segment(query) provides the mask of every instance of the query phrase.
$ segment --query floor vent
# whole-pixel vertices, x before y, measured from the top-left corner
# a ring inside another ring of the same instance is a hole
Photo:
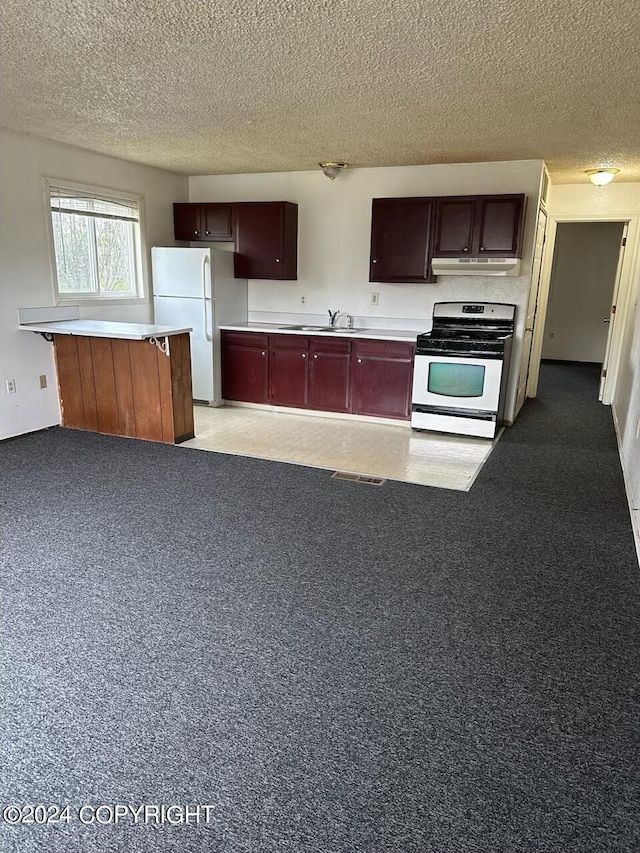
[[[331,476],[333,478],[368,484],[371,485],[380,486],[384,484],[385,480],[381,478],[364,475],[360,475],[352,473],[339,471],[335,471]]]

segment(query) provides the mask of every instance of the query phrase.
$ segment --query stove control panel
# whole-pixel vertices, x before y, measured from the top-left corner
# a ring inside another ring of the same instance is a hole
[[[485,307],[484,305],[472,305],[466,304],[462,306],[462,313],[471,314],[480,314],[484,313]]]

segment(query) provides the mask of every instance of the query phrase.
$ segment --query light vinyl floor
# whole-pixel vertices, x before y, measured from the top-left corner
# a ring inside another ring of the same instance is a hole
[[[255,457],[289,463],[449,489],[468,491],[497,440],[414,431],[405,423],[386,424],[232,406],[216,408],[196,406],[194,410],[196,438],[183,443],[182,447]]]

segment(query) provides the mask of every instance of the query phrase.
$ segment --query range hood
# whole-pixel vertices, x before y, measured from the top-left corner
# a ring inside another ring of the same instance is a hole
[[[462,276],[466,275],[481,276],[518,276],[520,272],[520,258],[489,258],[485,257],[475,258],[466,258],[432,258],[432,271],[434,275],[451,275]]]

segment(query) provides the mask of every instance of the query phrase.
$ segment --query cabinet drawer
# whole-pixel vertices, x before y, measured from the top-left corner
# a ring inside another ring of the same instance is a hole
[[[309,348],[312,353],[317,353],[322,352],[329,353],[350,354],[352,342],[350,339],[325,337],[312,337],[309,342]]]
[[[413,359],[415,352],[415,345],[407,342],[371,340],[355,340],[353,343],[353,354],[355,357],[364,356],[375,356],[383,358]]]
[[[306,336],[294,334],[290,335],[276,335],[269,335],[269,343],[270,349],[284,349],[307,350],[309,340]]]
[[[244,332],[221,330],[222,345],[254,347],[268,349],[269,339],[267,334],[252,332]]]

